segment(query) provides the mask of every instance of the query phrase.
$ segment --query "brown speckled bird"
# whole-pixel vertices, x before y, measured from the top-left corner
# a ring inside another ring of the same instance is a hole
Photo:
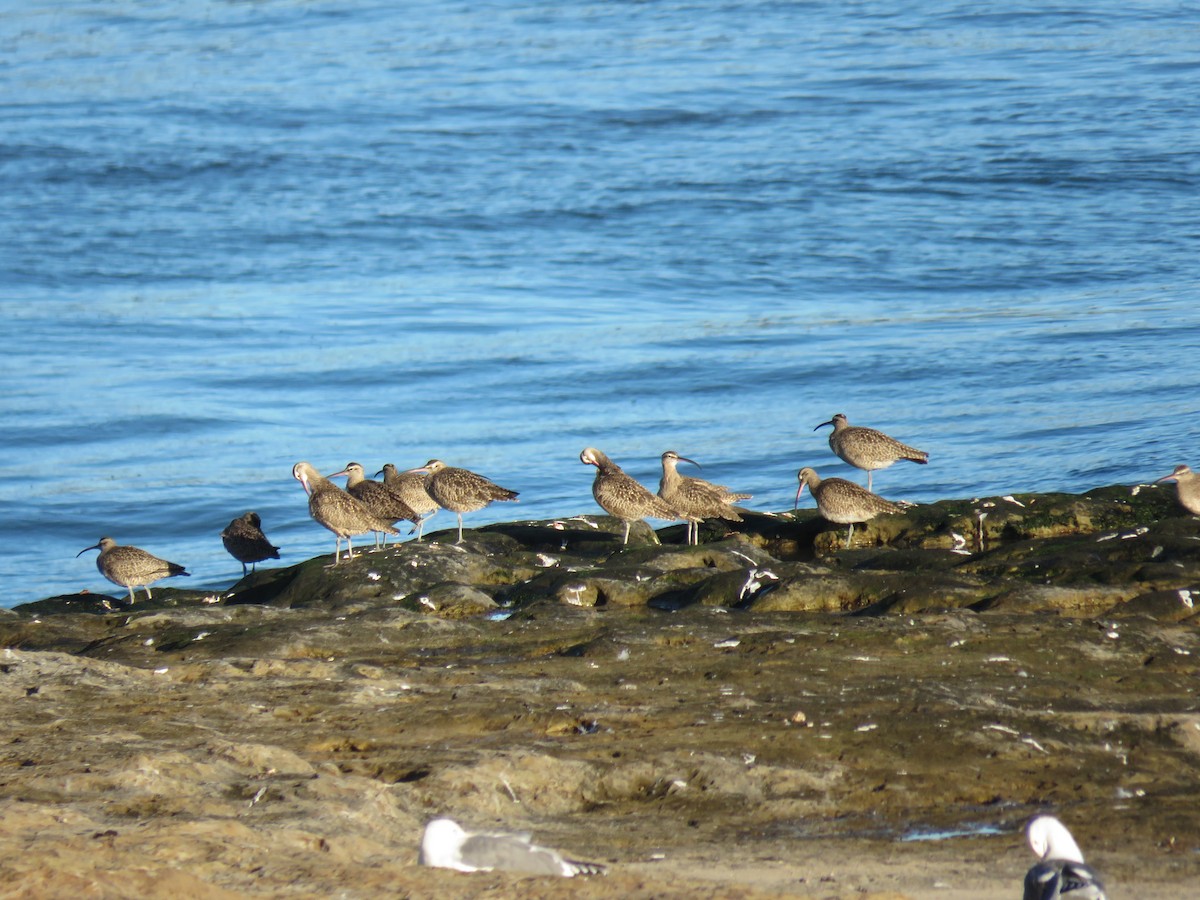
[[[351,540],[352,536],[374,531],[398,535],[399,531],[388,522],[371,513],[361,502],[324,477],[309,462],[298,462],[293,468],[293,476],[301,483],[309,497],[309,511],[312,518],[335,534],[334,567],[340,561],[340,543],[343,538],[347,541],[348,549],[347,559],[354,558]]]
[[[804,467],[798,473],[799,485],[796,496],[796,507],[805,485],[810,489],[822,517],[833,523],[850,525],[845,548],[850,548],[854,524],[865,522],[879,515],[902,512],[903,507],[870,492],[857,484],[840,478],[830,478],[822,480],[812,468]]]
[[[696,478],[680,475],[677,470],[677,464],[682,461],[699,466],[694,460],[680,456],[674,449],[663,452],[661,459],[663,471],[658,493],[688,524],[688,544],[699,544],[699,523],[706,518],[718,518],[739,522],[743,520],[733,506],[736,501],[752,498],[750,494],[732,492],[727,487]]]
[[[481,509],[495,501],[516,501],[519,493],[499,486],[485,477],[466,469],[450,467],[440,460],[432,459],[424,467],[427,471],[425,486],[430,497],[440,506],[455,513],[458,521],[458,544],[463,542],[462,513]]]
[[[110,582],[129,589],[130,604],[135,602],[134,587],[145,587],[148,601],[152,599],[149,585],[164,578],[189,575],[184,566],[161,559],[137,547],[119,545],[110,537],[102,537],[98,543],[80,551],[76,556],[93,549],[99,549],[100,553],[96,560],[97,569]]]
[[[1178,501],[1183,508],[1193,515],[1200,515],[1200,475],[1194,472],[1186,465],[1178,465],[1171,474],[1158,478],[1156,483],[1175,480]]]
[[[415,526],[420,524],[420,516],[392,490],[387,485],[366,478],[362,465],[356,462],[349,462],[342,471],[328,476],[330,478],[343,476],[347,478],[347,492],[361,502],[371,513],[392,524],[402,520],[411,521]],[[377,547],[380,532],[375,532]],[[386,534],[382,543],[386,546]]]
[[[592,487],[593,496],[598,504],[609,514],[621,520],[624,525],[623,545],[627,544],[632,523],[649,517],[658,519],[671,520],[682,518],[667,502],[644,487],[598,449],[589,447],[584,449],[579,456],[582,463],[595,466],[597,471]]]
[[[898,460],[908,460],[922,465],[928,463],[928,453],[902,443],[879,431],[867,427],[850,426],[845,415],[839,412],[829,421],[816,426],[814,430],[831,425],[833,430],[829,438],[829,444],[832,451],[845,462],[868,473],[867,491],[872,490],[872,478],[873,470],[889,467]]]
[[[421,540],[425,521],[433,515],[440,508],[437,503],[428,493],[425,487],[425,481],[429,471],[425,467],[414,468],[399,473],[393,464],[387,463],[376,475],[383,475],[385,484],[422,518],[418,525],[417,541]]]

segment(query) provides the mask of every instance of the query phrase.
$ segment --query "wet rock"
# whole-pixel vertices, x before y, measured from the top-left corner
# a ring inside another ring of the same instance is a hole
[[[497,609],[498,605],[488,594],[467,584],[446,583],[436,585],[406,598],[405,605],[416,610],[426,610],[436,615],[447,618],[459,618],[488,612]]]
[[[1159,621],[1170,622],[1179,622],[1191,619],[1200,613],[1200,581],[1196,581],[1192,588],[1152,591],[1138,595],[1123,604],[1118,608],[1110,608],[1111,614],[1121,617],[1132,616],[1147,616]]]

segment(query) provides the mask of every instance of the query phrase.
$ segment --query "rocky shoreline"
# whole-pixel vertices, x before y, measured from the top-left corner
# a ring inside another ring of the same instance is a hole
[[[1200,647],[1193,597],[1200,598],[1200,521],[1183,513],[1171,488],[1111,486],[1080,495],[1027,494],[926,504],[856,527],[854,549],[841,550],[846,532],[807,510],[704,525],[699,547],[684,546],[684,525],[633,528],[629,548],[620,547],[621,522],[602,516],[499,524],[469,532],[457,546],[454,528],[329,567],[330,557],[255,572],[219,596],[156,585],[153,602],[85,593],[27,604],[2,614],[4,725],[5,888],[9,896],[440,896],[751,897],[1014,896],[1031,859],[1018,834],[1023,819],[1042,808],[1058,811],[1118,897],[1186,897],[1200,892],[1200,708],[1196,696]],[[476,826],[533,831],[540,842],[611,865],[608,877],[566,881],[422,869],[414,863],[422,823],[439,814]]]

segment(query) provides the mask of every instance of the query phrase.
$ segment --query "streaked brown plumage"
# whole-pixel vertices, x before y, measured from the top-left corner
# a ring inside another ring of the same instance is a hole
[[[100,553],[96,560],[97,569],[110,582],[129,589],[130,603],[135,602],[134,587],[145,587],[148,600],[152,599],[149,585],[164,578],[189,575],[184,566],[161,559],[137,547],[119,545],[110,537],[102,537],[98,543],[80,551],[76,556],[93,549],[99,549]]]
[[[600,507],[624,523],[623,544],[627,544],[632,522],[648,518],[671,520],[682,518],[667,502],[644,487],[598,449],[589,447],[584,449],[579,456],[582,463],[595,466],[597,471],[592,487],[593,496]]]
[[[833,523],[850,525],[845,548],[850,548],[854,524],[868,521],[878,515],[902,512],[903,507],[877,495],[852,482],[839,478],[830,478],[822,480],[812,468],[804,467],[798,473],[799,485],[796,496],[796,507],[805,485],[810,489],[822,517]]]
[[[688,544],[698,544],[700,522],[706,518],[718,518],[739,522],[743,520],[732,505],[737,501],[752,498],[750,494],[732,492],[727,487],[696,478],[680,475],[677,471],[677,464],[681,461],[700,466],[693,460],[680,456],[676,451],[668,450],[663,453],[661,459],[663,471],[658,493],[688,524]]]
[[[394,464],[388,463],[376,475],[383,475],[385,484],[393,491],[415,512],[421,517],[416,540],[420,541],[423,534],[424,522],[440,508],[425,488],[425,481],[429,470],[423,467],[398,472]]]
[[[928,453],[902,443],[879,431],[867,427],[850,426],[845,415],[839,412],[829,421],[816,426],[814,430],[831,425],[833,430],[829,437],[829,444],[832,451],[845,462],[868,473],[868,492],[872,489],[872,470],[885,468],[900,460],[906,460],[921,464],[928,464]]]
[[[300,481],[309,497],[309,512],[313,519],[336,535],[334,566],[340,561],[340,541],[345,538],[348,546],[348,559],[353,558],[351,536],[373,531],[398,535],[399,531],[388,522],[371,513],[361,502],[324,477],[308,462],[298,462],[293,468],[293,476]]]
[[[519,493],[499,486],[485,477],[466,469],[450,467],[440,460],[432,459],[424,467],[428,472],[425,482],[425,487],[429,495],[439,506],[455,513],[458,521],[458,543],[462,543],[462,513],[480,510],[494,501],[516,501]]]
[[[1200,474],[1193,472],[1188,465],[1178,465],[1171,474],[1158,478],[1156,483],[1172,480],[1176,482],[1177,497],[1180,504],[1187,511],[1193,515],[1200,515]]]
[[[349,462],[342,471],[328,476],[330,478],[343,476],[347,478],[347,492],[358,500],[374,515],[392,524],[402,520],[407,520],[418,526],[420,522],[420,516],[392,490],[383,483],[367,479],[363,467],[358,462]],[[375,532],[377,546],[380,533]],[[382,540],[386,546],[386,534]]]
[[[260,561],[272,558],[279,559],[279,548],[272,545],[261,529],[261,520],[257,512],[249,511],[231,521],[221,533],[222,542],[226,550],[243,565],[243,578],[247,573],[247,564],[253,565]]]

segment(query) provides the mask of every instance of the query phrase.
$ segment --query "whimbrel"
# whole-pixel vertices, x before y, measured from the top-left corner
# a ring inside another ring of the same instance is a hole
[[[462,543],[462,513],[480,510],[494,501],[516,501],[519,493],[499,486],[485,477],[466,469],[450,467],[440,460],[432,459],[423,466],[427,471],[425,487],[430,497],[440,506],[455,513],[458,521],[458,538],[456,543]]]
[[[1195,473],[1186,465],[1178,465],[1171,474],[1158,478],[1156,483],[1172,480],[1176,482],[1177,497],[1181,506],[1193,515],[1200,515],[1200,474]]]
[[[567,859],[555,850],[533,844],[528,834],[499,832],[469,832],[449,818],[439,818],[428,822],[424,832],[417,862],[421,865],[454,869],[463,872],[502,870],[526,874],[568,877],[605,874],[605,865]]]
[[[137,547],[119,545],[110,537],[102,537],[98,543],[80,551],[76,556],[93,549],[101,550],[95,562],[99,571],[110,582],[129,589],[130,603],[135,602],[134,587],[145,587],[148,601],[152,599],[150,585],[164,578],[178,576],[190,576],[184,566],[163,560]]]
[[[279,548],[272,545],[261,529],[261,518],[256,512],[250,511],[231,521],[221,533],[222,542],[226,550],[243,565],[243,578],[247,573],[247,564],[251,564],[271,558],[279,559]]]
[[[440,508],[425,489],[425,481],[429,470],[422,467],[399,472],[393,464],[387,463],[376,475],[383,475],[385,484],[401,498],[422,519],[418,524],[417,542],[421,540],[425,521]]]
[[[395,492],[383,483],[367,479],[363,467],[358,462],[349,462],[342,471],[328,476],[330,478],[343,476],[347,478],[347,492],[358,500],[374,515],[393,524],[401,520],[407,520],[416,525],[420,525],[420,516]],[[379,533],[375,532],[377,546]],[[383,541],[386,546],[386,534]]]
[[[841,459],[852,466],[868,472],[868,491],[872,490],[872,470],[887,468],[900,459],[927,465],[928,453],[904,444],[877,430],[864,427],[850,426],[845,415],[839,412],[829,421],[816,426],[814,430],[831,425],[833,430],[829,438],[830,449]]]
[[[595,501],[608,513],[624,522],[623,546],[627,544],[631,526],[634,521],[650,518],[673,520],[682,517],[673,507],[660,497],[652,493],[624,471],[602,452],[595,448],[584,448],[579,457],[582,463],[595,466],[597,471],[592,488]]]
[[[695,461],[681,456],[674,449],[663,452],[661,459],[663,472],[658,493],[677,513],[687,521],[688,529],[687,543],[698,544],[700,522],[706,518],[719,518],[739,522],[743,520],[733,506],[736,501],[750,499],[753,495],[733,492],[723,485],[717,485],[701,479],[680,475],[677,471],[677,464],[682,461],[699,466]]]
[[[1055,817],[1048,815],[1036,815],[1026,824],[1025,831],[1028,844],[1039,860],[1027,872],[1024,882],[1023,900],[1106,900],[1107,894],[1099,874],[1091,867],[1085,864],[1083,855],[1068,829]]]
[[[839,478],[830,478],[822,480],[812,468],[804,467],[798,473],[799,485],[796,496],[796,507],[804,487],[808,486],[817,504],[821,516],[832,523],[849,525],[846,548],[850,548],[854,524],[868,521],[878,515],[904,511],[903,507],[868,491],[855,483]]]
[[[399,531],[388,522],[371,513],[362,503],[323,476],[308,462],[298,462],[293,468],[293,476],[300,481],[309,497],[309,511],[312,518],[335,534],[335,548],[334,567],[338,564],[340,557],[340,542],[345,537],[348,547],[348,559],[353,558],[351,536],[373,531],[399,535]]]

